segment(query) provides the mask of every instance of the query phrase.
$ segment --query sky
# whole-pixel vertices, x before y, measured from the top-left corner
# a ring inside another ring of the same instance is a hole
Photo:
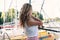
[[[41,13],[42,13],[44,17],[48,18],[48,17],[52,18],[56,17],[60,17],[60,0],[45,0],[45,1],[43,8],[44,12],[45,10],[45,14],[42,10]],[[30,1],[28,0],[5,0],[5,2],[4,4],[4,0],[0,0],[0,11],[6,11],[10,8],[14,8],[20,11],[20,9],[24,3],[28,3]],[[43,2],[43,0],[32,0],[32,4],[31,2],[33,9],[33,11],[39,11],[40,13],[41,6]],[[47,15],[48,15],[48,16],[47,17]]]

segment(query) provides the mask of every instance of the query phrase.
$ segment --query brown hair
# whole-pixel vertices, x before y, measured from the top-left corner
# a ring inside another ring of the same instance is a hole
[[[25,27],[25,23],[29,20],[30,16],[28,15],[30,15],[29,11],[31,10],[29,9],[33,9],[32,8],[31,4],[27,3],[25,3],[21,9],[20,13],[20,17],[21,25],[23,25],[23,27]]]

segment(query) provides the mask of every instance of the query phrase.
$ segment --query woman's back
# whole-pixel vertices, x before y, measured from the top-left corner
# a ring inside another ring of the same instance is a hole
[[[24,27],[26,35],[29,37],[39,36],[38,35],[38,27],[36,26],[28,26],[26,23],[25,25],[25,29]]]

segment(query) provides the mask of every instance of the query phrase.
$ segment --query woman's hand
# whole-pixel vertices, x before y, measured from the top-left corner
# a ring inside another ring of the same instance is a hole
[[[43,28],[45,27],[43,27],[43,23],[42,20],[38,26],[38,29]]]
[[[41,22],[37,25],[39,26],[43,26],[43,22],[42,21],[38,21]]]

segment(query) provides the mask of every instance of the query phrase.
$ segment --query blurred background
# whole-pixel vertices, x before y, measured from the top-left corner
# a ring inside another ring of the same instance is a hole
[[[45,28],[47,28],[47,29],[54,29],[54,30],[60,31],[60,0],[0,0],[0,29],[1,31],[0,31],[0,34],[4,35],[2,33],[3,33],[5,32],[8,33],[9,35],[15,35],[16,36],[16,35],[20,35],[25,33],[23,33],[23,28],[20,28],[20,23],[19,23],[19,15],[20,15],[20,10],[24,3],[30,3],[32,5],[33,10],[32,15],[40,19],[43,21],[43,24],[45,26]],[[57,32],[55,33],[56,32],[46,31],[48,32],[55,35],[59,35],[60,33],[58,33]],[[16,32],[17,32],[17,33]],[[16,33],[16,34],[15,34]],[[58,40],[59,40],[59,39]]]

